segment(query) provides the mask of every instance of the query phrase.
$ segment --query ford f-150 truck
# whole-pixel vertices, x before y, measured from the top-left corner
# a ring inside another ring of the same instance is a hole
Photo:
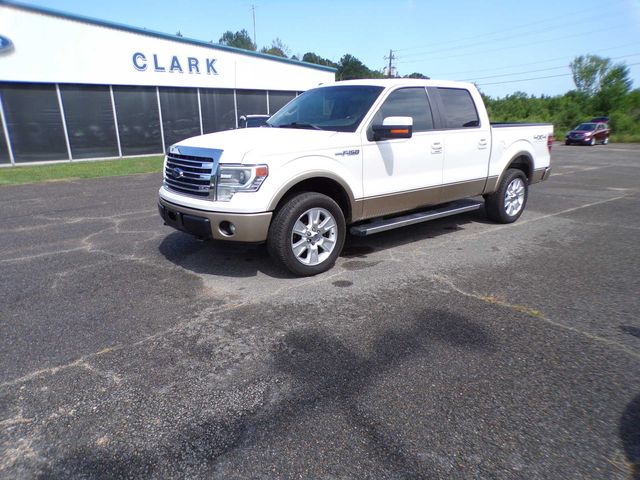
[[[166,154],[163,184],[159,191],[159,212],[167,225],[201,238],[239,242],[266,243],[272,258],[298,276],[314,275],[331,268],[342,250],[348,227],[352,235],[365,235],[484,207],[489,219],[506,224],[518,219],[526,205],[529,185],[549,178],[553,125],[544,124],[491,124],[481,97],[474,84],[432,80],[391,79],[346,81],[320,86],[301,94],[272,116],[265,127],[218,132],[190,138],[171,146]],[[471,199],[482,196],[485,202]]]

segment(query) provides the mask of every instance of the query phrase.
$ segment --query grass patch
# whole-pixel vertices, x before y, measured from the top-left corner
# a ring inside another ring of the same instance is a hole
[[[640,143],[640,133],[626,133],[628,134],[622,133],[624,134],[611,134],[610,141],[614,143]]]
[[[99,161],[74,162],[54,164],[48,164],[29,166],[20,166],[0,168],[0,186],[67,180],[128,175],[146,173],[161,173],[164,156],[154,156],[152,157],[140,157]]]

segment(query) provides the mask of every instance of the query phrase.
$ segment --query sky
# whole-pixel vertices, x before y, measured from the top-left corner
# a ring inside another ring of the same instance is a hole
[[[180,31],[184,37],[217,42],[224,32],[245,29],[253,36],[252,5],[255,9],[256,40],[259,47],[270,45],[273,39],[280,38],[296,56],[311,51],[337,62],[346,53],[355,56],[371,69],[381,69],[389,63],[386,58],[392,49],[399,75],[417,72],[439,79],[475,81],[484,94],[499,98],[518,91],[536,95],[558,95],[574,88],[569,64],[576,56],[591,54],[609,58],[615,63],[624,62],[629,68],[634,88],[640,88],[640,0],[537,0],[530,2],[500,0],[496,1],[460,0],[445,1],[397,0],[327,0],[323,1],[287,0],[184,0],[180,2],[160,0],[111,0],[103,2],[80,0],[28,0],[21,3],[43,7],[172,34]]]

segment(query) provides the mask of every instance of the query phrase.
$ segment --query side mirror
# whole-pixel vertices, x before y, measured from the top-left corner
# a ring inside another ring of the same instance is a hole
[[[399,117],[386,117],[381,125],[375,123],[372,127],[374,136],[374,140],[392,139],[401,138],[412,138],[413,121],[412,117]]]

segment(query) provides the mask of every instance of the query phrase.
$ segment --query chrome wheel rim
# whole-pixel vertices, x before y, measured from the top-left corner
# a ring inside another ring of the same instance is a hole
[[[337,236],[337,223],[331,213],[325,209],[321,208],[311,208],[303,213],[295,222],[292,230],[291,239],[291,245],[292,251],[296,259],[305,266],[314,266],[322,263],[327,260],[335,248]]]
[[[514,216],[520,212],[524,204],[525,188],[524,181],[520,178],[515,178],[508,184],[505,194],[505,212],[510,216]]]

